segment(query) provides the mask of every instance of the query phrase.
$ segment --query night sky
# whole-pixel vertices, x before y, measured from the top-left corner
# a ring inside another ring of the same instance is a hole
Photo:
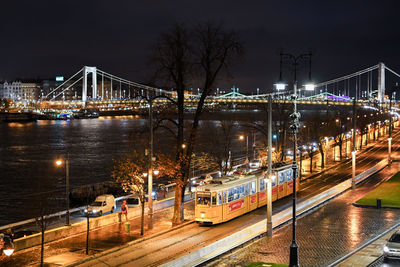
[[[320,82],[359,70],[376,64],[381,61],[400,73],[400,1],[323,1],[319,0],[301,1],[219,1],[213,0],[191,1],[124,1],[4,1],[1,5],[0,42],[0,80],[11,80],[18,77],[27,78],[46,78],[58,75],[70,76],[84,65],[97,67],[108,72],[139,82],[144,82],[150,69],[148,62],[151,46],[162,31],[168,30],[175,22],[190,24],[208,21],[223,23],[226,28],[236,30],[240,35],[246,50],[244,58],[236,65],[233,71],[234,79],[221,82],[220,86],[238,86],[243,91],[270,88],[279,76],[279,50],[296,54],[310,51],[314,52],[313,61],[313,77],[315,81]],[[306,78],[306,71],[299,76]]]

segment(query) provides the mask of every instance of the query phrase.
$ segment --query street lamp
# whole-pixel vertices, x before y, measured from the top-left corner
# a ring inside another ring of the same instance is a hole
[[[246,165],[249,161],[248,154],[248,136],[246,133],[246,136],[242,135],[239,136],[239,140],[243,141],[246,137],[246,158],[245,163]]]
[[[14,245],[10,237],[3,234],[0,234],[0,246],[3,252],[6,256],[11,256],[13,254],[14,250]]]
[[[295,56],[291,54],[281,53],[280,56],[280,80],[282,77],[282,59],[286,59],[291,61],[291,63],[294,68],[293,93],[293,98],[292,98],[294,107],[293,112],[290,117],[293,123],[289,126],[293,133],[293,161],[292,165],[293,173],[293,204],[292,227],[292,242],[290,246],[290,259],[289,266],[299,266],[298,253],[298,246],[296,242],[296,213],[297,191],[296,193],[297,173],[298,169],[296,160],[297,152],[297,134],[300,126],[299,123],[300,114],[297,110],[297,67],[302,59],[309,59],[309,82],[305,85],[305,89],[308,91],[314,90],[315,86],[311,83],[311,53]],[[283,83],[276,83],[276,89],[282,88]]]
[[[70,224],[70,215],[69,192],[69,157],[67,153],[67,157],[65,160],[65,186],[66,204],[66,225],[69,226]],[[55,163],[57,167],[59,167],[63,165],[63,160],[59,159],[55,161]]]

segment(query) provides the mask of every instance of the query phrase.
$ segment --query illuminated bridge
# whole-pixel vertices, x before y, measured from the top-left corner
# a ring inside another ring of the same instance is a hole
[[[142,99],[151,96],[158,96],[154,103],[161,105],[176,97],[176,93],[171,90],[167,90],[141,84],[111,74],[94,67],[89,67],[85,66],[56,88],[47,94],[41,101],[42,107],[81,107],[88,106],[105,109],[115,107],[139,107],[146,104]],[[386,66],[383,62],[373,66],[351,74],[317,84],[311,95],[300,88],[299,93],[298,103],[315,105],[324,104],[328,101],[330,105],[352,105],[354,98],[359,105],[363,105],[367,102],[376,101],[374,102],[385,103],[385,73],[388,72],[394,75],[395,79],[400,78],[399,74]],[[209,96],[206,100],[206,105],[222,105],[226,104],[239,105],[263,103],[268,103],[267,94],[250,95],[240,94],[236,88],[232,88],[232,91],[226,94],[216,94]],[[189,106],[197,104],[200,94],[185,93],[185,104]],[[274,95],[274,102],[291,103],[289,93],[280,94]]]

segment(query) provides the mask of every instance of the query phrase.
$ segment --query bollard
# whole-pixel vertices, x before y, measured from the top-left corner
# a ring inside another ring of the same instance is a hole
[[[125,224],[125,231],[128,233],[130,233],[130,224],[131,223],[127,222]]]
[[[376,206],[378,209],[382,208],[382,199],[378,198],[376,200]]]

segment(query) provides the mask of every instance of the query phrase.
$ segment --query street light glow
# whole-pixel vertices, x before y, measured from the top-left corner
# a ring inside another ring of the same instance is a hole
[[[155,170],[152,172],[156,175],[160,174],[159,173],[159,170]]]
[[[305,85],[305,90],[308,91],[314,91],[315,87],[316,86],[312,83],[309,83]]]
[[[280,91],[281,90],[285,90],[286,84],[283,83],[283,82],[279,82],[275,84],[276,90]]]
[[[244,135],[240,135],[239,138],[239,140],[244,140]]]
[[[14,250],[15,249],[10,248],[8,249],[4,249],[3,252],[6,256],[11,256],[13,254]]]
[[[60,160],[58,160],[55,162],[57,166],[61,166],[63,162],[63,161],[59,159]]]

